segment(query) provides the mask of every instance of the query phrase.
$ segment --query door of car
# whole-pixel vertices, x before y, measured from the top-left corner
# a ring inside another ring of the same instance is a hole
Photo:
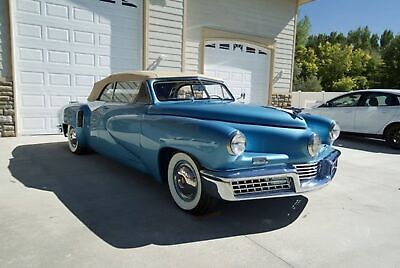
[[[141,81],[116,81],[112,86],[110,85],[105,88],[99,98],[103,104],[92,112],[91,123],[92,136],[95,141],[92,146],[98,151],[111,156],[133,164],[134,166],[141,165],[140,154],[141,119],[147,108],[148,102],[143,100],[142,94],[139,94],[139,91],[146,91],[145,84],[141,89]]]
[[[360,106],[357,110],[355,116],[355,132],[369,134],[383,134],[383,131],[386,125],[388,125],[395,116],[400,107],[399,100],[398,96],[389,93],[381,92],[370,92],[360,101]]]
[[[355,120],[355,115],[358,108],[359,102],[361,99],[362,93],[356,92],[357,93],[352,93],[341,96],[336,98],[329,101],[325,104],[315,109],[318,114],[332,119],[336,121],[339,125],[342,131],[350,132],[354,132],[355,128],[354,126]]]

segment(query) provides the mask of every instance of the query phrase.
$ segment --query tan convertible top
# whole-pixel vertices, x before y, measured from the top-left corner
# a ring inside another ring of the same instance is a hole
[[[130,72],[126,72],[116,73],[112,74],[105,78],[95,83],[93,88],[88,98],[88,101],[93,101],[97,100],[105,86],[113,82],[118,81],[137,81],[142,82],[149,79],[162,78],[196,77],[212,79],[217,79],[215,78],[195,73],[181,72],[172,72],[150,71],[134,71]]]

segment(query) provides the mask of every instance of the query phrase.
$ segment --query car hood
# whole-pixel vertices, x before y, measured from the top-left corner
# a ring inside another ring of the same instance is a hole
[[[265,107],[232,103],[200,102],[191,102],[175,103],[163,103],[151,106],[147,114],[177,116],[220,121],[243,124],[263,125],[268,126],[305,129],[307,125],[304,119],[290,112],[270,107]]]

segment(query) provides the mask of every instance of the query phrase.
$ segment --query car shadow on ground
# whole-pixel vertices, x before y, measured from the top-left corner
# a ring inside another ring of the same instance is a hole
[[[60,201],[83,223],[100,238],[111,245],[118,248],[134,248],[150,244],[169,245],[251,234],[272,231],[285,227],[297,219],[309,200],[303,196],[243,202],[230,202],[220,203],[214,212],[200,217],[189,215],[179,210],[174,204],[166,186],[157,182],[146,176],[94,153],[79,156],[69,153],[66,143],[49,143],[47,144],[23,145],[15,148],[8,167],[12,175],[27,187],[54,192]]]
[[[379,153],[392,154],[400,154],[400,150],[392,149],[384,140],[369,138],[367,138],[346,133],[342,133],[339,139],[335,143],[334,145],[340,147],[359,150],[369,152]]]

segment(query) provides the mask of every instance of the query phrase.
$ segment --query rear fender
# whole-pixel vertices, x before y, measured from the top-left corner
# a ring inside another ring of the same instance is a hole
[[[65,107],[63,113],[63,125],[71,126],[75,128],[77,134],[78,142],[83,146],[87,146],[88,142],[88,138],[90,134],[89,123],[90,125],[90,108],[86,105],[77,105],[76,104]],[[66,129],[64,126],[64,131]]]

